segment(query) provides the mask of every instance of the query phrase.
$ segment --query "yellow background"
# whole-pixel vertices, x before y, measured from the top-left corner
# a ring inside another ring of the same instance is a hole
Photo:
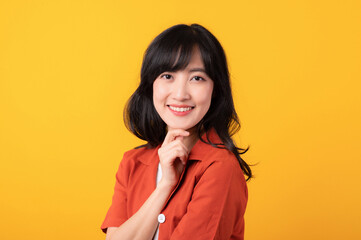
[[[163,30],[177,23],[200,23],[212,31],[224,46],[230,66],[235,103],[242,122],[242,130],[235,139],[242,146],[250,146],[250,151],[244,156],[248,162],[259,164],[253,168],[255,176],[249,183],[249,202],[246,214],[246,240],[361,239],[360,221],[361,217],[361,150],[361,5],[360,1],[300,1],[208,1],[116,1],[107,0],[9,1],[1,0],[0,6],[0,240],[25,239],[105,239],[99,227],[111,202],[116,171],[123,152],[142,143],[125,129],[122,118],[124,104],[138,84],[141,61],[145,49],[152,39]]]

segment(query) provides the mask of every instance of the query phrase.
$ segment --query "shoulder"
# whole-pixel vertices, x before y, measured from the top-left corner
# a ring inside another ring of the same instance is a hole
[[[125,152],[123,158],[126,159],[136,159],[144,155],[146,155],[153,151],[154,149],[147,148],[146,146],[143,146],[129,150]]]
[[[236,162],[238,161],[234,154],[229,150],[224,147],[225,146],[221,146],[215,147],[217,146],[208,145],[207,150],[208,151],[204,153],[204,161],[209,162],[209,161],[214,162],[214,161],[219,162],[227,162],[229,163]]]
[[[227,149],[219,148],[210,145],[207,152],[203,156],[200,164],[201,164],[206,171],[209,168],[215,168],[219,170],[219,172],[223,172],[227,174],[228,174],[229,177],[235,174],[238,175],[242,174],[243,176],[243,173],[239,165],[238,159],[236,157],[232,152]]]
[[[126,179],[135,172],[143,171],[144,170],[157,160],[157,148],[151,148],[142,147],[138,148],[132,149],[131,150],[124,152],[123,157],[118,166],[117,174],[116,174],[118,178],[122,178],[122,177]]]
[[[220,183],[222,183],[224,188],[228,185],[233,185],[238,187],[235,187],[239,189],[241,188],[246,189],[246,183],[244,175],[237,158],[232,152],[221,145],[216,146],[200,141],[194,146],[191,152],[191,159],[193,167],[195,172],[196,180],[198,181],[205,177],[216,180]],[[214,143],[220,143],[220,141],[211,141]]]
[[[145,146],[141,146],[143,147],[135,148],[125,152],[123,156],[122,163],[127,165],[132,164],[136,164],[134,163],[140,162],[147,165],[151,164],[152,160],[156,157],[157,157],[157,152],[159,147],[153,148],[148,148]]]
[[[201,161],[203,164],[208,165],[212,164],[214,162],[221,162],[227,165],[233,165],[238,162],[236,156],[228,149],[224,145],[222,141],[214,129],[211,129],[203,135],[197,142],[192,149],[190,153],[190,159]]]
[[[201,165],[208,166],[214,164],[215,162],[220,163],[225,167],[231,168],[238,164],[238,161],[235,155],[229,150],[224,147],[224,145],[216,145],[216,141],[212,146],[210,143],[206,143],[199,140],[192,150],[190,154],[190,159],[195,160],[201,163]]]

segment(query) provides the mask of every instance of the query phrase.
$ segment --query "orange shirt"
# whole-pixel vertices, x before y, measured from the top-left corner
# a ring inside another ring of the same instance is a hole
[[[176,240],[192,239],[203,240],[217,239],[221,240],[235,239],[239,240],[244,239],[244,215],[248,196],[246,183],[243,173],[235,156],[229,150],[216,148],[199,140],[192,149],[185,169],[179,181],[177,186],[168,199],[161,213],[165,216],[165,221],[159,225],[159,240]],[[158,148],[150,149],[144,147],[131,150],[125,153],[116,175],[116,181],[112,203],[101,227],[105,233],[107,227],[118,227],[135,213],[143,204],[155,189],[157,170],[159,161],[158,154]],[[207,134],[212,143],[220,143],[221,141],[215,131],[212,130]]]

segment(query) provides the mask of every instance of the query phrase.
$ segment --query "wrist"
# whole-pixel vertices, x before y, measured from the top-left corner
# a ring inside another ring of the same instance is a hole
[[[157,189],[158,188],[163,191],[165,192],[169,192],[170,193],[174,188],[176,184],[171,183],[163,180],[162,178],[157,185]]]

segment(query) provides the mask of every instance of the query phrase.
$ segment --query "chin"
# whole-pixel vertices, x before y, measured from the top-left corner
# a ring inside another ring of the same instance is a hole
[[[196,127],[197,124],[193,125],[195,124],[167,124],[168,128],[175,129],[179,129],[188,130]]]
[[[168,125],[168,128],[174,129],[178,129],[187,130],[191,129],[193,127],[183,126],[179,126],[181,125],[176,126],[178,125],[172,126]]]

